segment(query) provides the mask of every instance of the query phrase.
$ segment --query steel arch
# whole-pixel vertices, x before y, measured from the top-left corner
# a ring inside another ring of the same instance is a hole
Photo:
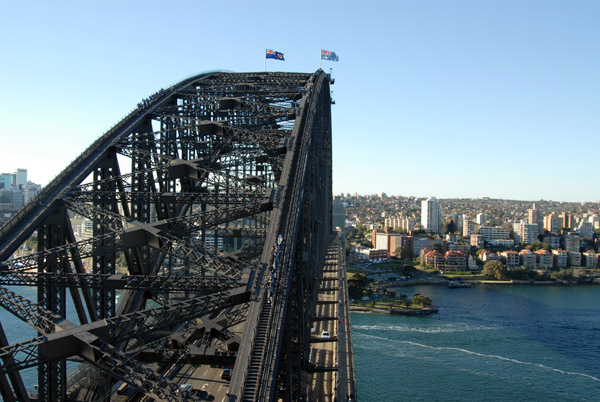
[[[66,400],[81,389],[67,381],[66,358],[85,360],[79,371],[100,370],[112,374],[113,382],[88,385],[87,395],[102,395],[119,380],[148,396],[165,400],[180,400],[177,388],[164,373],[152,370],[135,359],[145,347],[163,351],[163,358],[169,362],[187,358],[169,350],[167,333],[187,330],[194,320],[241,304],[248,309],[244,336],[238,351],[232,350],[236,363],[230,393],[242,399],[269,399],[294,395],[296,377],[289,370],[301,370],[306,340],[302,325],[310,318],[313,271],[324,254],[325,240],[331,231],[331,128],[329,78],[321,69],[314,73],[206,73],[191,77],[142,101],[134,111],[99,138],[0,229],[0,286],[35,286],[39,297],[36,303],[24,299],[4,287],[0,287],[0,304],[9,312],[34,325],[40,336],[12,346],[0,335],[0,391],[26,401],[18,370],[37,365],[39,400]],[[82,234],[71,224],[74,214],[88,220],[93,230]],[[14,254],[28,239],[36,241],[37,251],[15,258]],[[260,319],[267,317],[269,340],[259,340],[255,331],[266,323]],[[66,301],[75,306],[76,317],[66,317]],[[301,329],[292,346],[286,336]],[[276,284],[270,276],[275,268],[279,271]],[[271,288],[273,302],[266,303]],[[116,272],[119,264],[127,272]]]

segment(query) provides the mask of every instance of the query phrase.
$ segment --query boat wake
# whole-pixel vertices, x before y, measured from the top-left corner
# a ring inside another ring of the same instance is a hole
[[[490,330],[497,330],[497,327],[487,326],[471,326],[466,324],[464,325],[454,325],[442,327],[417,327],[407,326],[389,325],[385,326],[379,325],[357,325],[353,326],[353,329],[360,330],[393,331],[398,332],[432,333],[455,333],[471,331]]]
[[[476,352],[461,348],[438,346],[431,346],[411,341],[390,339],[369,334],[361,334],[362,336],[384,340],[390,342],[405,344],[431,350],[446,351],[453,351],[480,357],[499,360],[513,363],[521,365],[531,366],[565,375],[583,377],[595,381],[600,382],[600,378],[583,373],[568,371],[552,367],[539,363],[528,362],[502,356]]]

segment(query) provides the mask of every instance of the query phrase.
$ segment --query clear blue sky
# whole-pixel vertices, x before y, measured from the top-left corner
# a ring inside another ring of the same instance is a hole
[[[334,192],[380,193],[440,197],[489,197],[521,200],[600,201],[600,1],[568,0],[469,1],[457,0],[348,2],[289,1],[99,1],[0,1],[0,173],[27,167],[31,181],[46,184],[86,147],[136,106],[139,100],[190,75],[215,68],[239,72],[264,70],[265,47],[285,53],[285,62],[268,60],[268,71],[314,72],[319,66],[320,48],[337,52],[340,62],[324,62],[323,69],[333,68],[333,85]]]

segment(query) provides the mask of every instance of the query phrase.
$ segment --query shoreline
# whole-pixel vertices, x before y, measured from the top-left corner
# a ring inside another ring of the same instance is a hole
[[[584,285],[596,286],[600,285],[600,280],[597,280],[589,282],[573,282],[565,280],[549,281],[521,280],[473,280],[465,279],[463,280],[457,279],[445,280],[444,281],[438,280],[433,281],[425,280],[394,282],[387,283],[382,286],[385,288],[403,287],[421,285],[443,285],[448,286],[449,283],[453,281],[458,282],[468,282],[474,285],[521,285],[544,286],[586,286]]]
[[[373,307],[354,305],[350,305],[350,312],[361,312],[383,314],[394,314],[412,316],[418,316],[427,315],[438,312],[438,309],[434,307],[430,308],[393,308]]]

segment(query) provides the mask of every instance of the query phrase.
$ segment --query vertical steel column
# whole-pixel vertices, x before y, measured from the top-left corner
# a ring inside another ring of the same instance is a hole
[[[29,397],[19,372],[13,372],[6,375],[0,375],[0,396],[7,402],[29,402]],[[0,321],[0,348],[9,346],[9,344]],[[13,360],[11,356],[4,359],[4,364],[9,364]],[[9,383],[6,377],[8,377],[12,386],[12,390]]]
[[[60,360],[40,365],[38,372],[38,399],[44,401],[57,401],[66,399],[66,360]],[[40,251],[64,245],[66,238],[65,229],[66,211],[65,207],[56,207],[56,209],[38,229],[38,242],[37,249]],[[38,303],[42,305],[45,309],[66,318],[66,288],[54,286],[50,283],[38,286],[37,291]],[[49,256],[38,260],[38,272],[60,272],[62,261],[55,256]],[[38,353],[42,359],[46,353],[40,346]]]
[[[100,167],[96,168],[93,173],[93,185],[94,189],[93,202],[94,207],[111,212],[115,214],[119,214],[115,195],[117,190],[115,180],[110,180],[115,174],[116,157],[114,153],[104,160]],[[115,290],[100,288],[93,291],[93,295],[95,303],[95,313],[98,318],[106,318],[114,316],[116,311],[115,298]],[[116,253],[113,252],[100,255],[95,255],[92,259],[92,272],[96,274],[115,274]],[[93,236],[104,236],[112,231],[104,225],[100,217],[93,220]]]

